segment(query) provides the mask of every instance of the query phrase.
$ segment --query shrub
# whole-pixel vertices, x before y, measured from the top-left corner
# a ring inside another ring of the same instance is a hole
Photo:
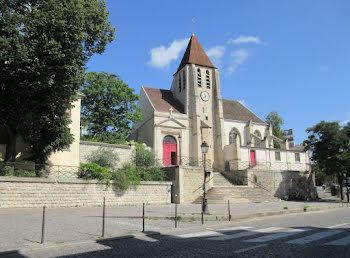
[[[20,170],[15,170],[13,173],[14,176],[19,177],[35,177],[37,176],[35,172],[36,171],[30,171],[19,169]]]
[[[91,153],[87,158],[88,162],[91,163],[95,163],[102,167],[109,168],[107,169],[111,169],[115,168],[116,165],[119,160],[117,153],[113,152],[113,150],[109,148],[105,148],[101,147]]]
[[[95,163],[82,163],[81,162],[78,176],[79,178],[88,179],[96,179],[100,181],[108,181],[112,178],[112,174],[108,171],[108,169],[99,165]]]
[[[13,167],[9,166],[4,166],[0,168],[0,176],[12,176],[13,174]]]
[[[155,155],[151,150],[147,150],[143,145],[137,144],[136,143],[136,147],[134,151],[132,156],[134,165],[138,167],[151,167],[155,165],[156,161]]]
[[[141,175],[142,181],[164,181],[165,179],[165,175],[164,170],[158,167],[151,167],[153,168],[143,169]]]
[[[121,190],[126,190],[130,185],[130,181],[126,175],[123,171],[115,171],[112,178],[114,181],[114,186]]]

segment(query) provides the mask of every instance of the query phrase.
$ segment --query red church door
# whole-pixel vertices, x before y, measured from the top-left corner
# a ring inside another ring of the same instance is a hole
[[[256,151],[252,150],[250,152],[250,162],[251,166],[255,166],[256,164],[256,157],[255,152]]]
[[[167,166],[176,165],[177,165],[177,145],[176,140],[174,137],[170,136],[166,136],[164,139],[163,144],[163,165]]]

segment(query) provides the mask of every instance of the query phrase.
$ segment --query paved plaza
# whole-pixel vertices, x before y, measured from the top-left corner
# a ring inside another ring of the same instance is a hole
[[[101,236],[102,228],[102,207],[96,207],[92,208],[46,208],[45,237],[45,245],[52,244],[63,243],[72,241],[97,239]],[[29,209],[0,209],[0,222],[2,226],[0,233],[0,251],[39,246],[41,238],[42,209]],[[249,219],[258,219],[266,216],[279,215],[308,212],[330,210],[328,209],[346,208],[346,204],[334,202],[291,202],[281,201],[279,202],[251,203],[240,203],[230,204],[230,211],[232,218],[231,223],[242,221]],[[117,207],[106,207],[105,237],[114,237],[135,234],[142,231],[142,206],[119,206]],[[174,229],[174,216],[175,204],[168,204],[166,205],[145,205],[145,231],[164,232]],[[201,227],[201,206],[198,204],[182,204],[178,206],[178,230]],[[209,215],[204,216],[204,226],[218,226],[228,224],[228,204],[211,204],[209,207]]]

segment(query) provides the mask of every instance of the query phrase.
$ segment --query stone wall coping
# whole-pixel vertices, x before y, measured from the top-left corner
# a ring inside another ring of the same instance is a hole
[[[0,176],[0,182],[12,182],[33,183],[56,183],[77,184],[104,184],[103,182],[99,182],[98,180],[75,179],[63,179],[45,178],[41,178],[21,177],[4,177]],[[139,183],[141,184],[139,185],[166,185],[171,186],[173,182],[169,181],[144,181]]]
[[[125,145],[112,144],[99,142],[80,141],[80,145],[88,145],[104,147],[109,147],[125,149],[131,149],[131,146]]]

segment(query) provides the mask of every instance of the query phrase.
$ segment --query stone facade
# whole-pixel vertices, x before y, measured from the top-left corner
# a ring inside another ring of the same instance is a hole
[[[144,120],[133,125],[133,132],[128,138],[141,143],[145,143],[153,149],[158,159],[163,160],[163,166],[176,165],[184,165],[180,162],[184,158],[195,164],[200,164],[202,159],[201,144],[205,141],[209,146],[207,157],[211,167],[216,171],[228,170],[233,171],[245,170],[253,167],[266,170],[285,170],[310,171],[309,153],[304,151],[302,147],[296,148],[289,148],[288,140],[282,140],[272,135],[272,127],[266,123],[238,101],[223,99],[221,95],[219,70],[212,64],[205,52],[193,34],[179,66],[174,75],[170,90],[142,87],[138,104],[141,110]],[[280,150],[273,147],[277,141],[280,145]]]
[[[105,184],[98,183],[95,179],[89,181],[80,179],[56,180],[45,178],[14,178],[0,177],[0,208],[28,208],[41,207],[44,205],[48,207],[86,207],[101,206],[103,202],[103,197],[106,197],[106,206],[125,205],[139,205],[143,203],[152,204],[165,204],[171,202],[171,182],[143,182],[139,185],[134,185],[125,191],[116,190],[112,185],[107,190]]]
[[[192,203],[201,196],[203,195],[204,170],[202,168],[190,166],[188,167],[181,166],[179,167],[170,167],[166,168],[166,173],[173,182],[172,193],[172,198],[173,202],[184,204],[182,203]],[[206,185],[209,190],[212,186],[212,179],[213,175],[211,173],[210,177],[207,177]]]
[[[296,171],[269,171],[249,169],[247,170],[224,172],[223,175],[233,183],[239,185],[246,185],[255,188],[263,189],[272,196],[285,200],[302,200],[313,199],[315,198],[314,181],[314,174],[307,171],[302,172]]]
[[[118,156],[119,160],[116,169],[121,168],[121,166],[125,163],[130,163],[132,160],[132,154],[135,148],[134,144],[128,146],[124,145],[111,144],[94,142],[80,141],[80,163],[86,163],[87,161],[87,157],[93,152],[99,149],[100,148],[106,148],[112,150]]]

